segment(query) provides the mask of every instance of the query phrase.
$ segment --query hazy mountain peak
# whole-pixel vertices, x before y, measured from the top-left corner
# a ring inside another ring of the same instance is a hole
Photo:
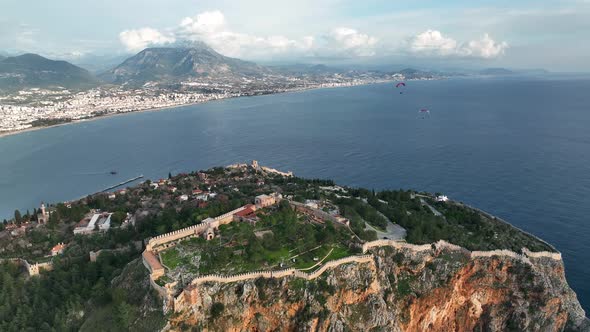
[[[105,80],[120,83],[142,84],[148,81],[175,81],[199,77],[236,79],[246,76],[260,76],[270,71],[266,68],[254,63],[224,56],[203,43],[190,43],[192,44],[175,47],[153,47],[147,48],[134,55],[112,70],[102,75]]]
[[[54,87],[58,86],[73,89],[89,87],[96,85],[97,81],[88,71],[65,61],[59,61],[48,59],[37,54],[27,53],[18,56],[8,57],[0,60],[0,90],[17,90],[23,88],[39,87],[41,88]]]

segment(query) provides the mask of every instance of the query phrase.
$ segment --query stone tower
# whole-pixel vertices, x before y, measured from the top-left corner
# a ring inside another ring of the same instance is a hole
[[[42,224],[43,223],[47,223],[49,218],[49,214],[46,210],[45,204],[42,201],[40,209],[40,213],[37,215],[37,219],[38,223]]]

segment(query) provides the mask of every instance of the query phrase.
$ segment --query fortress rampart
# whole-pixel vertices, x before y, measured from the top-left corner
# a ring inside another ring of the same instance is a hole
[[[205,232],[209,228],[217,228],[221,225],[229,223],[233,221],[233,215],[245,209],[244,205],[236,209],[214,218],[207,218],[200,224],[188,227],[168,233],[157,236],[149,240],[145,250],[152,251],[158,251],[162,249],[165,249],[176,244],[171,242],[174,242],[189,237],[195,237],[200,235]]]
[[[0,263],[3,262],[8,261],[24,266],[29,276],[34,276],[39,274],[41,270],[46,270],[48,271],[53,269],[53,265],[52,261],[37,263],[30,264],[27,260],[19,258],[10,258],[4,259],[0,258]]]
[[[304,272],[293,268],[276,271],[259,271],[239,274],[228,276],[217,274],[208,275],[196,278],[177,296],[170,300],[174,307],[174,311],[178,312],[184,310],[189,305],[193,305],[196,297],[194,292],[198,292],[198,285],[203,283],[210,282],[230,283],[234,282],[243,281],[261,278],[282,278],[290,276],[311,280],[315,279],[327,270],[344,264],[355,263],[369,263],[373,262],[373,255],[365,255],[351,256],[327,262],[317,270],[311,273]]]
[[[191,283],[191,285],[197,285],[206,282],[217,282],[228,283],[260,278],[282,278],[288,276],[294,276],[310,280],[317,278],[320,275],[326,270],[342,264],[353,263],[366,263],[372,261],[373,257],[372,255],[361,255],[359,256],[351,256],[327,262],[319,269],[311,273],[300,271],[292,268],[276,271],[259,271],[226,276],[218,274],[213,274],[195,278]]]
[[[414,252],[419,252],[429,250],[434,248],[438,250],[443,249],[458,251],[464,251],[469,254],[470,258],[487,257],[500,256],[509,257],[520,260],[531,265],[530,258],[548,258],[556,260],[561,260],[562,258],[560,253],[554,253],[545,251],[537,252],[532,252],[526,248],[522,248],[522,254],[504,249],[500,250],[482,251],[469,251],[466,249],[442,240],[432,244],[419,245],[409,244],[405,242],[390,240],[376,240],[363,244],[363,253],[366,253],[370,248],[385,246],[390,246],[399,249],[407,249]]]
[[[212,274],[194,278],[189,285],[175,297],[169,297],[168,301],[173,307],[174,311],[181,311],[187,308],[187,306],[194,304],[198,290],[198,285],[208,282],[230,283],[260,278],[282,278],[291,276],[311,280],[317,278],[327,270],[343,264],[354,263],[367,263],[374,262],[374,255],[366,252],[371,248],[388,246],[401,250],[405,249],[414,252],[423,252],[431,250],[442,250],[442,249],[465,252],[472,259],[497,256],[513,258],[528,264],[532,264],[529,258],[548,258],[556,260],[561,260],[561,254],[548,252],[532,252],[525,248],[522,249],[523,253],[521,254],[508,250],[474,251],[469,251],[462,247],[441,240],[435,243],[420,245],[410,244],[402,241],[388,240],[383,239],[369,242],[363,244],[363,255],[351,256],[327,262],[314,272],[309,273],[291,268],[277,271],[260,271],[231,275]]]

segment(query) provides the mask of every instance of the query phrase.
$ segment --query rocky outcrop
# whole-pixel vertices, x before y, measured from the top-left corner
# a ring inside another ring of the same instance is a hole
[[[250,279],[231,283],[211,281],[197,284],[191,293],[190,306],[169,318],[172,330],[184,330],[193,328],[215,331],[266,331],[270,330],[293,331],[363,331],[374,330],[401,331],[470,331],[474,330],[501,331],[509,330],[538,331],[588,330],[589,324],[575,294],[567,285],[562,261],[556,257],[527,255],[525,259],[508,255],[476,255],[454,246],[433,246],[416,250],[400,246],[369,247],[368,252],[373,254],[373,260],[363,263],[347,263],[328,269],[316,279],[309,280],[295,277]]]

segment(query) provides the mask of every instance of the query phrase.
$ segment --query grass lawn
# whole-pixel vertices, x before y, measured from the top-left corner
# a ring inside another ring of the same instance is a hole
[[[322,264],[323,264],[329,261],[339,259],[345,257],[352,255],[351,254],[348,249],[339,245],[333,246],[323,245],[323,246],[314,251],[310,252],[298,257],[298,259],[294,267],[300,269],[305,269],[310,267],[316,264],[326,256],[330,251],[333,248],[332,252],[323,260]],[[313,257],[314,258],[318,258],[318,261],[314,261]]]
[[[181,258],[177,249],[175,248],[170,248],[160,253],[161,259],[162,259],[162,263],[167,267],[171,269],[175,269],[181,262]]]

